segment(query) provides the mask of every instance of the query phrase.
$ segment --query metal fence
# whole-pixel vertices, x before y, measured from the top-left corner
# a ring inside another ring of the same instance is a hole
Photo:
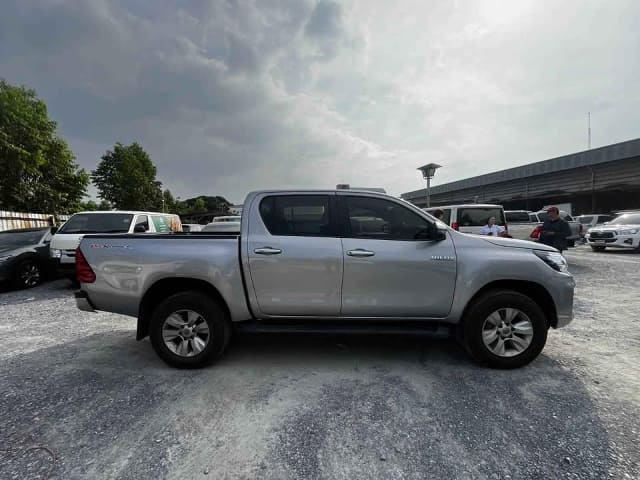
[[[71,215],[58,215],[54,216],[50,214],[27,213],[17,212],[0,211],[0,231],[24,228],[45,227],[50,225],[50,218],[54,217],[57,226],[68,219]]]

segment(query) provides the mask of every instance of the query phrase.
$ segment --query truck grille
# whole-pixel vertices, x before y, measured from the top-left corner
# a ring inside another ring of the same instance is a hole
[[[612,232],[591,232],[589,236],[593,239],[609,239],[614,238],[614,233]]]

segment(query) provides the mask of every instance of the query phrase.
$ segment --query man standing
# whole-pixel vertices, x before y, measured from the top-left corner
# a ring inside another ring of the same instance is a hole
[[[481,235],[496,236],[503,236],[505,231],[504,227],[502,227],[496,224],[496,217],[490,217],[487,224],[481,228],[480,233]]]
[[[540,235],[540,239],[541,243],[557,248],[561,252],[567,249],[567,239],[571,234],[571,230],[569,224],[559,216],[559,209],[554,206],[547,209],[548,219],[544,221]]]

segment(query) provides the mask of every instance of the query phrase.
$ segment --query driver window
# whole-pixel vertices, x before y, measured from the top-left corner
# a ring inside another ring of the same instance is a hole
[[[379,198],[345,196],[343,197],[347,212],[349,222],[351,237],[390,240],[416,240],[418,233],[423,232],[429,227],[428,221],[400,204]]]

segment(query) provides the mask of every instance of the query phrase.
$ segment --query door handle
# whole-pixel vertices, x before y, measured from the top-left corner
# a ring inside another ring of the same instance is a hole
[[[255,254],[266,255],[277,255],[282,253],[282,250],[280,249],[269,247],[263,247],[259,248],[256,248],[254,251]]]
[[[356,257],[370,257],[375,255],[375,252],[362,249],[354,249],[356,250],[351,250],[347,251],[347,255],[349,256]]]

